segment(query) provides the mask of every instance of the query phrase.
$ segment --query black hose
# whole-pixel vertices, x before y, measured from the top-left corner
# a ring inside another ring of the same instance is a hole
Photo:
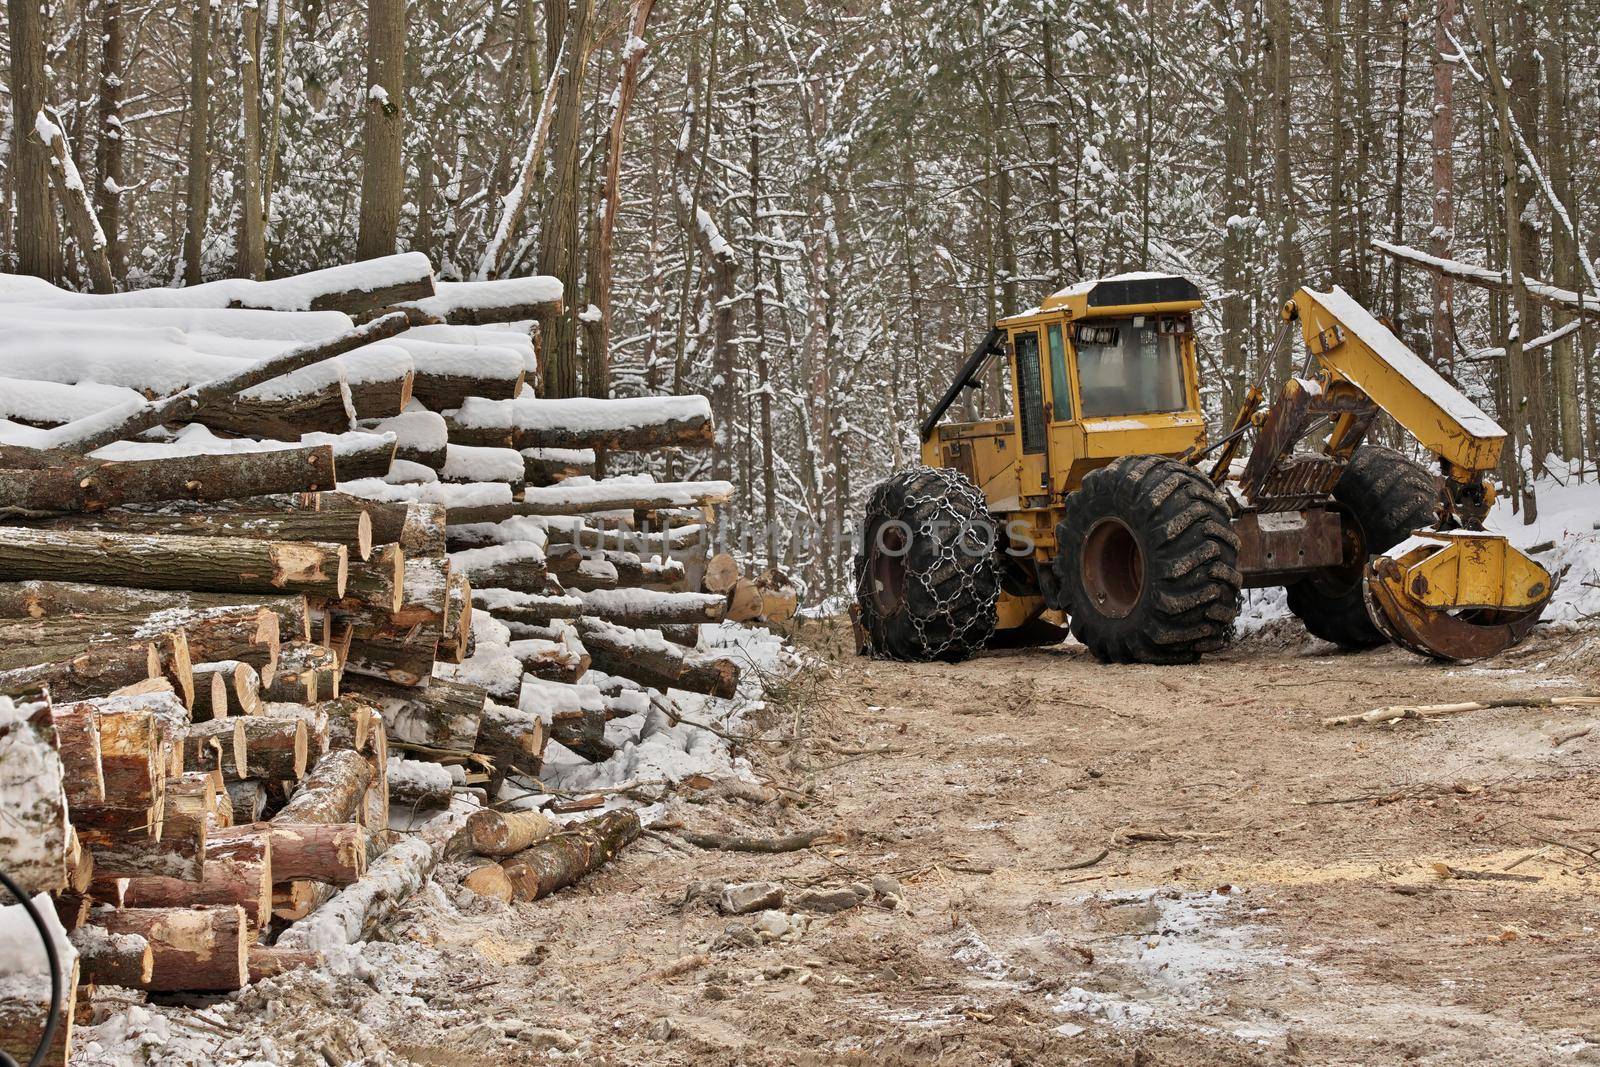
[[[52,1044],[60,1019],[63,981],[60,964],[52,934],[34,903],[8,875],[0,870],[0,882],[21,904],[42,938],[51,978],[51,994],[50,1007],[42,1036],[27,1066],[38,1067],[43,1062]],[[0,1067],[18,1067],[17,1063],[5,1050],[0,1050]]]

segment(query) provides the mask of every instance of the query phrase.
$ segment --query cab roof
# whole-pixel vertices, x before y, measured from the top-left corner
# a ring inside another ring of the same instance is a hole
[[[1086,280],[1060,290],[1044,300],[1041,306],[1003,320],[1001,325],[1055,312],[1064,312],[1068,319],[1094,318],[1157,312],[1178,313],[1193,311],[1203,306],[1204,300],[1197,286],[1184,276],[1150,272],[1131,272],[1099,279]]]

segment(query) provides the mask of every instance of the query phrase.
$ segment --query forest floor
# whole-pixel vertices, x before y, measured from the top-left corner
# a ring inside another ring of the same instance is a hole
[[[877,663],[850,656],[838,629],[813,624],[801,638],[819,659],[771,708],[770,736],[804,735],[800,743],[753,745],[756,772],[787,790],[773,803],[680,791],[645,812],[657,825],[610,866],[548,901],[508,907],[444,886],[409,906],[390,943],[370,944],[334,974],[272,980],[204,1013],[210,1029],[168,1037],[163,1050],[101,1026],[79,1063],[144,1043],[152,1062],[216,1062],[253,1056],[293,1063],[785,1065],[800,1064],[1600,1063],[1600,867],[1600,733],[1561,740],[1596,719],[1595,709],[1500,709],[1390,726],[1322,727],[1322,717],[1389,705],[1600,688],[1600,631],[1552,628],[1489,664],[1441,667],[1393,649],[1343,656],[1284,621],[1191,668],[1101,667],[1079,646],[990,654],[960,666]],[[789,895],[874,881],[891,892],[835,914],[721,915],[693,888],[706,882],[775,881]],[[674,835],[671,826],[768,836],[827,829],[836,840],[778,856],[697,849]]]

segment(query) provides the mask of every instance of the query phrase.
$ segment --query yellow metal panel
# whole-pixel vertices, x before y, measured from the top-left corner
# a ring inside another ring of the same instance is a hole
[[[1547,571],[1501,536],[1469,531],[1427,532],[1418,540],[1443,542],[1447,546],[1420,559],[1410,554],[1400,560],[1403,566],[1409,563],[1404,584],[1414,599],[1426,606],[1445,609],[1476,608],[1526,609],[1542,602],[1549,596],[1551,579]]]
[[[1024,625],[1040,615],[1045,607],[1042,597],[1033,596],[1019,597],[1002,591],[997,604],[997,629],[1002,630],[1015,629]]]
[[[1345,292],[1337,287],[1325,294],[1302,288],[1294,298],[1307,348],[1333,380],[1349,380],[1430,450],[1464,472],[1490,471],[1497,465],[1506,434],[1503,429],[1434,371]]]

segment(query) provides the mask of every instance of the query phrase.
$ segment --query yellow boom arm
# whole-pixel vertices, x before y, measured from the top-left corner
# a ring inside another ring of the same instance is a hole
[[[1342,289],[1324,293],[1301,288],[1284,310],[1286,320],[1298,317],[1309,353],[1320,362],[1327,386],[1340,381],[1356,388],[1442,460],[1456,492],[1472,494],[1474,506],[1463,514],[1448,506],[1444,513],[1474,528],[1422,531],[1368,563],[1365,578],[1366,599],[1373,622],[1393,640],[1420,653],[1448,659],[1471,659],[1494,654],[1521,640],[1538,619],[1554,588],[1549,572],[1502,537],[1480,531],[1492,494],[1482,475],[1497,466],[1506,437],[1505,430],[1430,367]]]

